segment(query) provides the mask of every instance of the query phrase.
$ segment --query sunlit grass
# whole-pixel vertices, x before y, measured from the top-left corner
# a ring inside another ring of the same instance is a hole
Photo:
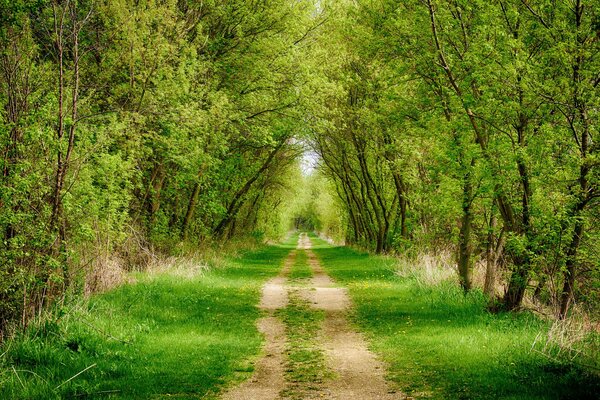
[[[149,276],[137,274],[138,283],[123,286],[69,310],[63,309],[56,311],[54,316],[32,327],[24,334],[5,345],[0,354],[0,399],[46,399],[103,397],[123,399],[192,398],[209,398],[224,386],[248,376],[251,371],[250,359],[259,353],[262,339],[254,324],[261,314],[257,306],[261,287],[265,280],[276,274],[284,258],[295,244],[296,236],[292,236],[283,246],[271,246],[225,262],[224,266],[192,278],[164,274]]]
[[[312,277],[312,273],[310,267],[308,263],[308,257],[306,251],[300,249],[296,251],[295,262],[290,272],[289,277],[292,281],[302,281],[308,279]]]
[[[373,350],[389,365],[389,377],[403,391],[416,397],[440,399],[554,399],[562,398],[595,399],[600,389],[598,382],[573,369],[555,365],[546,358],[531,350],[536,335],[549,327],[547,323],[528,313],[516,313],[492,314],[486,311],[486,298],[478,291],[465,296],[455,283],[446,281],[432,286],[425,285],[417,279],[399,277],[395,272],[395,263],[389,258],[372,256],[342,247],[328,248],[324,246],[314,249],[327,271],[339,282],[348,286],[356,309],[354,320],[361,330],[367,333]]]

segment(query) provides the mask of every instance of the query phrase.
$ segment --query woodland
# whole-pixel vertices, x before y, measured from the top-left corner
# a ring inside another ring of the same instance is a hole
[[[231,243],[277,241],[293,228],[317,232],[331,240],[375,253],[407,259],[416,266],[427,256],[445,254],[445,262],[456,271],[456,284],[465,292],[483,292],[489,313],[535,310],[546,318],[562,320],[581,314],[597,334],[600,313],[600,160],[599,156],[600,68],[600,2],[593,0],[49,0],[0,0],[0,335],[5,338],[25,328],[49,309],[109,288],[116,272],[142,271],[158,257],[187,255]]]

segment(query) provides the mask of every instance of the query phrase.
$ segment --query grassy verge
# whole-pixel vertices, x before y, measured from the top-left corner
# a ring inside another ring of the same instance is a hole
[[[188,279],[166,273],[152,276],[141,274],[137,276],[137,283],[123,286],[70,309],[58,309],[52,317],[31,327],[23,334],[4,344],[0,352],[0,399],[40,399],[85,398],[154,399],[170,397],[185,398],[211,398],[218,389],[238,379],[252,368],[247,361],[259,351],[262,339],[255,326],[255,320],[261,316],[255,305],[259,300],[260,289],[265,280],[277,273],[282,261],[295,244],[296,236],[283,245],[266,247],[226,261],[224,266]]]
[[[282,395],[286,398],[295,399],[303,399],[312,391],[318,389],[318,384],[322,382],[329,374],[326,368],[323,351],[319,348],[317,335],[324,316],[322,311],[312,309],[308,301],[303,298],[299,292],[304,284],[312,277],[307,255],[304,250],[297,250],[296,257],[289,276],[293,283],[289,293],[289,302],[286,308],[279,310],[277,314],[285,324],[287,340],[286,345],[286,380],[289,384]]]
[[[305,250],[297,250],[294,265],[293,265],[289,275],[289,279],[296,283],[300,283],[304,282],[312,277],[312,273],[310,267],[308,263],[308,258],[307,254]]]
[[[423,285],[416,278],[402,278],[395,273],[393,260],[372,256],[342,247],[327,248],[323,242],[312,239],[317,245],[314,250],[322,262],[324,267],[338,282],[347,286],[356,307],[355,322],[369,337],[372,347],[389,365],[389,378],[408,394],[418,398],[453,399],[595,399],[600,391],[598,380],[575,369],[556,364],[530,349],[538,333],[547,330],[548,324],[528,313],[489,314],[485,309],[486,301],[482,294],[475,292],[465,297],[453,282],[445,282],[432,286]]]

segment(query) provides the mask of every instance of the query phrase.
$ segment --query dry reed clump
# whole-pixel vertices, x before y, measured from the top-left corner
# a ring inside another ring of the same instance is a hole
[[[166,274],[189,279],[201,276],[210,269],[209,264],[197,255],[191,255],[189,256],[171,256],[162,258],[162,257],[157,258],[148,266],[147,271],[150,276],[162,275]]]
[[[472,286],[475,288],[479,288],[483,289],[485,286],[487,263],[484,257],[479,257],[473,262],[472,281]],[[493,293],[489,293],[491,298],[503,295],[507,289],[508,276],[507,275],[508,271],[502,268],[501,265],[495,264],[495,276],[494,280]]]
[[[85,296],[88,296],[92,294],[109,290],[131,280],[124,267],[125,261],[117,255],[107,255],[109,256],[97,257],[91,264],[91,268],[85,277],[84,292]]]
[[[157,262],[158,256],[151,245],[138,230],[130,226],[128,235],[123,242],[115,246],[106,238],[99,236],[94,246],[84,249],[80,253],[87,255],[80,261],[84,272],[84,294],[88,296],[94,293],[106,291],[125,283],[133,282],[134,280],[128,273],[132,271],[145,271],[149,265]]]
[[[149,266],[157,262],[159,258],[158,253],[150,242],[146,239],[141,232],[130,226],[130,233],[125,240],[119,247],[118,252],[124,260],[124,269],[130,272],[133,271],[144,271]]]
[[[184,255],[176,256],[165,256],[155,255],[146,267],[146,271],[151,275],[168,274],[185,278],[194,278],[202,275],[211,269],[227,268],[229,258],[238,256],[241,251],[247,251],[257,247],[254,244],[245,242],[236,244],[227,243],[218,245],[214,243],[207,243],[202,246],[196,247],[193,251],[189,249],[182,249]]]
[[[401,277],[414,279],[421,284],[429,286],[437,285],[443,282],[457,279],[457,269],[452,250],[447,249],[434,253],[419,253],[412,257],[406,256],[401,256],[397,259],[396,274]]]
[[[85,295],[88,296],[94,293],[106,291],[125,283],[131,283],[135,281],[130,272],[146,272],[151,276],[166,274],[190,279],[201,276],[211,268],[225,268],[228,264],[226,259],[238,256],[241,252],[255,249],[257,245],[256,241],[246,240],[234,240],[224,243],[206,242],[201,245],[192,246],[181,244],[174,250],[181,255],[176,256],[163,254],[153,246],[134,228],[130,226],[130,235],[115,249],[104,243],[83,252],[89,256],[82,263],[85,274]]]
[[[569,318],[562,320],[555,320],[552,324],[547,332],[540,332],[537,336],[532,345],[531,350],[538,353],[559,364],[577,365],[600,376],[600,323],[590,320],[589,316],[582,312],[576,309]]]

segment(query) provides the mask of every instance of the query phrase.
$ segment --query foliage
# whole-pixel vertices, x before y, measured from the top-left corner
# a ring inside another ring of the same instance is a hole
[[[250,237],[260,242],[280,238],[292,227],[314,230],[327,237],[381,253],[436,254],[453,251],[459,283],[466,295],[482,286],[491,311],[519,310],[526,306],[565,320],[575,303],[596,319],[600,302],[599,145],[600,3],[590,0],[504,0],[493,2],[478,0],[319,0],[294,1],[88,0],[1,1],[0,9],[0,337],[14,327],[26,328],[31,320],[45,310],[83,294],[105,270],[143,270],[159,254],[178,254],[205,244]],[[318,158],[316,172],[302,173],[302,154],[308,152]],[[474,268],[486,268],[484,284],[474,281]]]
[[[435,252],[451,247],[455,251],[461,286],[468,292],[473,286],[473,268],[480,259],[487,264],[486,292],[492,299],[502,293],[501,309],[517,310],[531,297],[539,303],[541,293],[551,293],[543,300],[563,319],[573,301],[598,297],[593,282],[598,273],[598,211],[599,188],[597,154],[599,45],[597,29],[600,10],[595,2],[507,1],[500,2],[437,0],[396,2],[381,0],[326,4],[336,19],[324,28],[319,67],[320,87],[311,110],[311,142],[321,158],[323,174],[331,181],[342,205],[348,241],[378,252],[405,251],[415,247]]]
[[[110,260],[123,260],[122,268],[144,268],[139,262],[157,251],[168,252],[203,241],[251,235],[261,240],[281,236],[289,227],[283,199],[289,195],[299,149],[292,136],[301,131],[302,84],[308,77],[303,65],[311,26],[319,19],[311,2],[272,1],[264,5],[239,1],[229,2],[147,1],[111,0],[103,2],[50,0],[35,2],[2,2],[0,16],[0,155],[0,266],[0,335],[13,320],[26,327],[30,319],[50,304],[82,291],[86,282]]]

